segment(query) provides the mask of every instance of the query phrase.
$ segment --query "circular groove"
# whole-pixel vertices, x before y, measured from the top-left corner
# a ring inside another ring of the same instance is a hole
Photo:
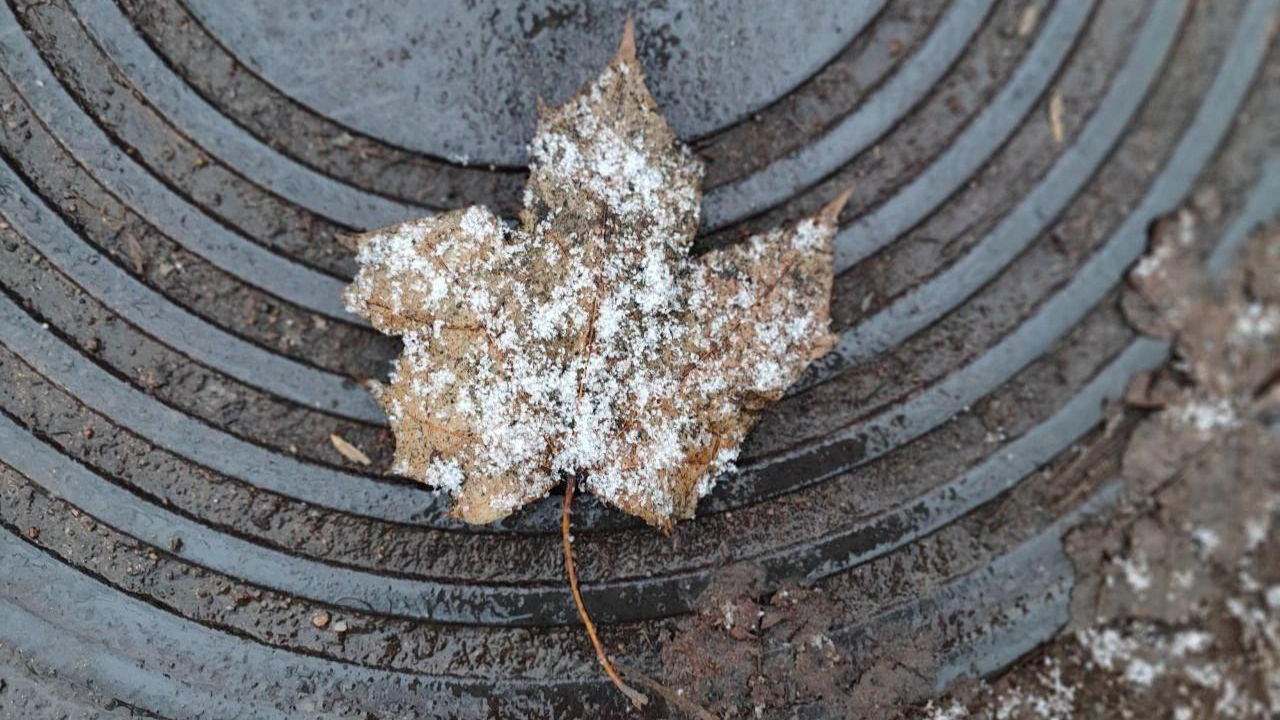
[[[1135,41],[1132,52],[1094,113],[1080,132],[1078,141],[1023,198],[971,251],[918,287],[870,316],[862,318],[856,327],[841,331],[837,345],[799,387],[808,387],[892,347],[937,320],[979,289],[1045,231],[1108,157],[1152,85],[1174,41],[1188,2],[1169,3],[1151,14]]]
[[[230,57],[243,58],[243,65],[275,94],[338,125],[425,157],[454,159],[463,164],[513,167],[521,164],[536,114],[535,95],[555,103],[568,96],[614,53],[617,31],[630,14],[639,33],[652,33],[661,42],[640,49],[640,62],[651,71],[650,87],[676,132],[691,139],[721,134],[785,96],[793,94],[853,41],[880,12],[886,0],[872,0],[851,5],[834,0],[812,0],[799,15],[787,0],[711,1],[675,9],[606,0],[592,4],[588,13],[547,6],[510,7],[498,0],[468,6],[405,8],[396,2],[328,3],[324,16],[292,14],[267,5],[229,11],[221,3],[198,0],[175,0]],[[323,85],[315,82],[310,66],[282,44],[331,46],[341,57],[328,61],[329,72]],[[401,50],[384,58],[369,57],[353,37]],[[423,134],[400,118],[426,115],[434,119],[434,132]],[[580,37],[583,21],[616,28],[598,37]],[[789,16],[797,22],[761,24],[751,17]],[[775,44],[794,47],[785,59],[772,57]],[[493,101],[513,86],[525,89],[519,96]],[[721,32],[710,36],[701,29],[710,22],[721,26]],[[710,74],[721,80],[719,86],[707,86],[703,79]],[[272,28],[269,35],[260,33],[253,23]],[[468,122],[468,114],[484,116],[484,122]],[[468,42],[473,35],[484,35],[486,43]]]
[[[321,407],[325,406],[326,400],[325,398],[322,398],[315,403]],[[295,398],[297,397],[286,392],[282,393],[277,393],[286,397]],[[356,398],[351,398],[350,402],[359,404],[360,400]],[[341,395],[341,389],[334,392],[335,395]],[[332,405],[333,401],[328,399],[328,404]],[[360,417],[362,416],[356,415],[348,415],[354,417]],[[163,332],[158,334],[161,337],[163,337]],[[376,410],[372,414],[377,415]],[[238,376],[242,379],[243,379],[243,376]],[[366,417],[361,419],[367,419]],[[156,334],[158,333],[151,333]]]
[[[862,105],[801,151],[778,159],[764,168],[736,182],[715,188],[707,193],[702,208],[704,229],[719,229],[780,202],[832,172],[869,147],[920,102],[957,59],[993,6],[993,0],[964,0],[953,3],[915,56]]]
[[[1066,2],[1058,4],[1025,62],[1019,66],[1016,74],[957,140],[929,167],[882,205],[842,227],[836,239],[836,273],[842,273],[913,227],[959,189],[1006,140],[1056,73],[1082,30],[1094,2]]]
[[[185,248],[253,285],[295,305],[344,322],[360,324],[342,305],[341,294],[345,282],[291,263],[285,258],[241,238],[184,201],[113,144],[103,131],[82,113],[38,55],[7,5],[0,6],[0,56],[5,77],[21,91],[23,96],[45,125],[82,163],[86,170],[114,195]]]
[[[1060,395],[1070,396],[1077,383],[1096,382],[1090,380],[1094,373],[1116,353],[1120,351],[1128,340],[1127,334],[1105,333],[1095,339],[1083,352],[1073,351],[1063,358],[1060,350],[1043,365],[1056,368],[1058,373],[1074,368],[1063,381],[1049,385],[1041,384],[1042,398],[1035,409],[1028,408],[1025,419],[1005,426],[1014,437],[1044,419],[1042,414],[1048,414],[1056,410]],[[65,400],[57,401],[53,392],[43,391],[50,397],[39,405],[48,404],[52,406],[48,412],[38,411],[32,415],[30,400],[24,401],[21,396],[27,395],[38,397],[42,391],[40,385],[45,382],[43,378],[31,375],[30,371],[18,370],[16,366],[8,371],[9,390],[4,394],[10,397],[5,403],[27,418],[24,422],[30,426],[39,427],[46,442],[53,442],[56,437],[80,433],[84,420],[77,422],[75,418],[74,403],[68,404]],[[657,579],[666,574],[665,569],[660,563],[665,563],[661,539],[645,531],[618,538],[642,557],[647,551],[653,558],[641,573],[650,580]],[[437,552],[458,550],[463,554],[456,564],[466,565],[467,547],[473,546],[473,556],[485,557],[486,545],[470,542],[465,543],[455,536],[425,535],[413,542],[418,545],[435,547]],[[116,438],[103,438],[107,442],[124,447],[124,451],[140,458],[138,462],[157,466],[163,471],[182,473],[184,469],[182,464],[172,468],[172,461],[147,450],[134,450],[135,444],[132,440],[117,436]],[[558,584],[559,578],[556,561],[554,538],[547,538],[541,549],[546,550],[540,558],[530,558],[524,555],[516,555],[517,563],[521,557],[527,563],[532,561],[546,563],[544,571],[539,573],[538,580],[543,581],[550,580]],[[1072,423],[1084,422],[1086,427],[1097,420],[1098,406],[1081,408],[1078,403],[1073,403],[1076,407],[1065,417],[1055,416],[1044,422],[1059,428],[1070,427]],[[688,549],[674,569],[678,572],[683,568],[704,567],[718,563],[719,552],[711,548],[705,553],[696,553]],[[928,445],[917,448],[917,454],[927,456],[937,448],[947,449],[958,439],[968,442],[982,443],[982,428],[978,427],[978,437],[958,438],[952,433],[943,434]],[[1004,452],[1020,452],[1019,462],[1037,465],[1048,459],[1049,455],[1035,455],[1042,450],[1022,448],[1020,440],[1016,440],[1005,448]],[[613,552],[602,552],[602,548],[589,546],[589,558],[605,557],[605,565],[615,567],[614,574],[624,578],[628,573],[622,571]],[[958,456],[955,462],[947,464],[956,470],[943,469],[934,474],[936,480],[949,480],[951,476],[946,473],[962,471],[967,463],[979,460],[983,455],[979,454],[972,458]],[[82,462],[95,465],[99,473],[118,474],[109,460],[105,466],[91,455],[77,455]],[[140,488],[133,491],[147,497],[163,496],[169,506],[167,498],[172,495],[173,489],[165,489],[171,483],[164,483],[160,489],[154,490]],[[1115,318],[1107,313],[1101,313],[1088,324],[1104,330],[1115,322]],[[1132,368],[1121,367],[1118,371],[1114,369],[1103,374],[1104,382],[1117,383],[1116,376],[1125,377]],[[895,494],[907,501],[913,494],[905,490],[914,485],[929,490],[930,484],[918,482],[914,482],[904,486],[904,491]],[[240,532],[251,539],[259,535],[259,529],[246,522]],[[831,519],[822,521],[838,526],[846,522],[845,517],[837,510],[831,514]],[[429,568],[426,574],[409,571],[412,576],[430,578],[436,573],[449,571]],[[507,573],[504,579],[528,580],[526,572]],[[753,552],[747,544],[743,543],[738,550],[744,558],[753,556]],[[491,551],[497,547],[497,538],[482,540]],[[133,481],[112,477],[113,482],[118,482],[127,487],[135,485]],[[187,500],[174,500],[173,505],[179,510],[185,510]],[[495,571],[500,567],[494,560],[504,558],[500,555],[495,559],[489,559],[486,564]],[[268,541],[269,545],[288,548],[293,543]],[[211,519],[215,527],[225,527],[228,520]],[[294,546],[294,552],[304,555],[308,555],[308,549]],[[95,512],[93,504],[80,503],[86,511]],[[1018,397],[1017,385],[1012,388],[1012,393],[1004,392],[1000,394]],[[349,565],[364,566],[369,565],[356,560],[344,562]],[[914,473],[919,472],[908,463],[903,472]],[[242,511],[250,516],[258,514],[253,508],[246,508]],[[983,406],[989,402],[984,399],[983,404],[974,409],[974,413],[981,413]],[[198,477],[193,479],[197,486],[208,479]],[[89,422],[89,428],[102,425],[102,421]],[[1078,339],[1075,343],[1067,342],[1064,347],[1069,348],[1080,343]],[[738,514],[738,524],[747,521],[746,517]],[[1087,339],[1096,333],[1086,332],[1080,339]],[[271,515],[279,511],[279,505],[272,505]],[[556,519],[553,513],[548,513],[548,522]],[[777,527],[777,523],[765,520],[765,524]],[[17,389],[29,387],[33,388],[30,392]],[[219,501],[216,497],[211,500],[216,507]],[[67,443],[59,439],[58,444],[66,447]],[[198,505],[194,516],[201,516]],[[0,354],[0,365],[4,364],[4,356]],[[718,516],[706,516],[705,522]],[[491,572],[490,576],[495,580],[500,578]],[[1001,402],[998,396],[990,402]],[[766,553],[770,549],[766,544],[763,549]],[[143,482],[148,488],[155,484]],[[232,506],[226,509],[234,512],[236,508]],[[1096,391],[1084,390],[1086,395]],[[554,504],[548,501],[543,507]],[[63,397],[59,390],[57,398]],[[326,553],[315,557],[326,557]],[[782,512],[786,512],[785,508],[779,508]],[[376,542],[376,534],[371,544]],[[234,497],[225,498],[234,501]],[[968,425],[975,425],[971,420]],[[68,417],[65,421],[58,419]]]
[[[328,566],[322,567],[280,553],[208,531],[198,524],[160,507],[137,513],[135,497],[61,457],[6,418],[0,416],[0,446],[19,448],[4,457],[7,463],[55,495],[89,511],[98,519],[150,545],[161,545],[175,533],[184,538],[183,555],[212,570],[235,574],[253,583],[338,606],[374,608],[384,614],[452,623],[537,625],[570,623],[576,616],[564,585],[493,589],[404,580]],[[815,544],[776,552],[763,563],[779,577],[804,576],[818,580],[842,563],[857,562],[858,555],[834,560],[856,552],[870,559],[913,539],[911,533],[925,535],[982,503],[1044,463],[1100,420],[1102,399],[1119,397],[1126,378],[1164,358],[1165,345],[1139,340],[1054,417],[951,484],[869,523],[854,525]],[[688,611],[687,603],[710,578],[706,568],[687,574],[620,581],[603,588],[584,586],[584,593],[595,605],[615,609],[597,613],[602,621],[632,621]],[[902,536],[864,552],[860,540],[884,527],[910,529]],[[523,610],[530,606],[553,614],[534,614]]]
[[[355,382],[394,348],[346,318],[337,297],[350,256],[309,250],[298,238],[398,220],[419,205],[508,204],[519,196],[520,169],[460,168],[356,134],[331,153],[320,144],[341,125],[254,77],[226,78],[244,60],[210,42],[178,0],[11,0],[0,12],[0,157],[0,283],[0,564],[17,580],[0,592],[0,668],[35,658],[58,671],[58,688],[22,674],[23,697],[165,717],[296,717],[305,698],[319,716],[600,717],[624,710],[597,673],[559,574],[555,497],[490,528],[459,527],[438,494],[379,474],[390,448],[380,412]],[[1132,335],[1116,306],[1123,271],[1145,248],[1147,226],[1195,193],[1219,191],[1223,213],[1200,227],[1210,270],[1219,271],[1253,227],[1280,214],[1276,71],[1279,0],[1042,3],[1034,29],[1019,30],[1022,2],[953,0],[925,13],[890,0],[875,4],[837,58],[745,120],[698,141],[717,160],[704,205],[708,246],[806,212],[838,183],[864,178],[863,207],[846,212],[835,300],[839,346],[766,417],[744,453],[743,465],[667,540],[591,502],[574,514],[587,601],[620,656],[654,671],[659,648],[725,561],[754,561],[773,585],[797,579],[821,588],[842,613],[830,636],[845,657],[869,658],[894,637],[936,636],[940,649],[929,675],[940,688],[967,674],[995,672],[1052,635],[1064,619],[1073,582],[1061,535],[1120,496],[1114,439],[1097,432],[1104,399],[1119,397],[1132,373],[1163,362],[1168,346]],[[272,296],[273,325],[245,329],[236,307],[202,306],[130,265],[109,224],[82,220],[94,198],[200,262],[214,297]],[[197,182],[158,155],[170,142],[210,157],[218,171]],[[356,473],[326,443],[330,431],[356,441],[376,463]],[[307,621],[321,607],[359,628],[340,642]],[[1046,145],[1048,98],[1066,97],[1067,135]],[[305,344],[272,339],[288,322],[308,326]],[[779,140],[778,128],[809,113],[823,120]],[[277,242],[261,218],[276,211],[289,240]],[[361,359],[347,362],[325,333],[359,348]],[[159,664],[143,663],[159,642],[180,648]],[[889,51],[893,28],[904,28],[905,45]]]
[[[121,203],[89,175],[42,127],[9,84],[0,77],[0,100],[10,111],[3,152],[12,170],[45,199],[45,204],[81,235],[86,244],[173,304],[238,337],[299,362],[344,375],[363,377],[379,374],[399,350],[392,339],[353,325],[331,323],[322,316],[305,313],[237,279],[184,248]],[[295,221],[298,215],[285,213],[278,220]],[[337,340],[341,349],[325,343]]]
[[[6,161],[0,168],[0,214],[34,243],[37,249],[80,287],[93,289],[94,295],[120,316],[153,337],[163,338],[166,344],[202,364],[278,396],[314,408],[364,422],[386,424],[385,416],[366,390],[345,377],[309,367],[266,350],[222,330],[178,307],[113,263],[102,261],[12,170]]]
[[[939,416],[950,417],[1040,354],[1068,328],[1072,326],[1119,281],[1125,269],[1136,260],[1146,246],[1146,228],[1185,196],[1198,172],[1216,151],[1249,87],[1262,58],[1249,50],[1265,40],[1267,30],[1246,24],[1260,19],[1248,14],[1241,20],[1240,47],[1246,48],[1232,53],[1204,100],[1191,127],[1185,133],[1171,159],[1134,210],[1106,244],[1082,266],[1068,285],[1037,309],[1032,316],[978,359],[899,406],[904,410],[892,418],[848,427],[825,437],[817,447],[826,449],[843,444],[858,444],[867,455],[878,451],[863,438],[893,437],[889,433],[905,424],[926,423]],[[805,447],[771,459],[763,466],[785,475],[791,474],[785,464],[789,462],[802,462],[814,449]],[[930,406],[941,408],[935,415],[912,416],[907,408]],[[884,452],[894,446],[891,440],[882,440],[878,452]],[[917,435],[928,431],[932,426],[911,428]]]
[[[220,114],[167,68],[145,43],[113,0],[72,0],[76,19],[93,40],[96,46],[160,114],[185,137],[199,140],[201,147],[230,166],[244,177],[251,178],[280,197],[349,228],[362,230],[385,226],[429,214],[421,207],[391,200],[328,177],[275,151]]]
[[[961,574],[926,596],[912,598],[872,618],[849,624],[831,634],[841,645],[856,647],[887,633],[921,630],[922,617],[955,616],[963,632],[974,632],[984,627],[1000,626],[1013,642],[991,643],[995,651],[979,662],[992,663],[1011,659],[1021,643],[1046,636],[1044,628],[1061,624],[1042,622],[1044,616],[1063,618],[1070,587],[1070,567],[1058,544],[1060,534],[1080,518],[1095,514],[1116,501],[1119,484],[1113,483],[1096,491],[1075,511],[996,558],[980,571]],[[222,637],[210,638],[188,624],[161,617],[158,628],[151,623],[131,628],[124,649],[100,650],[101,632],[79,632],[74,642],[77,660],[93,654],[93,667],[115,666],[134,686],[156,691],[158,685],[177,688],[164,698],[163,706],[191,712],[186,676],[190,668],[222,667],[230,661],[231,675],[271,679],[270,686],[284,679],[277,670],[281,662],[293,666],[288,676],[303,675],[303,683],[320,676],[326,680],[311,685],[345,691],[350,672],[361,675],[361,689],[377,688],[366,696],[386,701],[384,682],[398,683],[405,678],[386,674],[370,675],[365,668],[330,664],[317,668],[306,655],[295,660],[249,643],[228,650]],[[23,591],[0,603],[0,616],[12,622],[0,625],[0,638],[20,650],[63,646],[56,637],[80,623],[85,613],[67,613],[64,595],[50,595],[47,589],[66,586],[82,605],[90,608],[99,628],[120,626],[120,612],[138,601],[118,598],[78,576],[66,576],[57,563],[24,545],[8,533],[0,533],[0,557],[21,568]],[[146,675],[146,664],[132,665],[127,653],[149,653],[158,636],[166,642],[182,639],[175,647],[177,653],[192,652],[202,660],[198,663],[172,661],[164,677]],[[533,691],[553,692],[566,686],[580,691],[594,685],[598,693],[602,684],[598,677],[592,682],[565,680],[535,684],[503,681],[504,692],[518,692],[532,685]],[[990,608],[1006,614],[998,619],[987,616],[991,609],[976,617],[967,605],[975,592],[985,594],[998,592]],[[969,661],[962,647],[941,670],[954,676],[962,674]],[[230,711],[223,698],[197,695],[196,701],[220,713]],[[289,702],[307,694],[301,687],[269,687]],[[474,688],[477,683],[429,676],[427,682]],[[1034,578],[1047,592],[1034,596],[1021,589],[1023,581]],[[76,676],[86,663],[58,666],[61,676]],[[246,696],[262,702],[261,683],[255,683],[251,692],[236,697],[235,703]],[[256,713],[272,712],[273,702],[253,707]],[[442,688],[436,687],[415,697],[434,698]],[[62,614],[57,626],[45,621],[42,616]],[[33,605],[42,609],[38,615],[26,609]]]
[[[1106,246],[1104,253],[1091,259],[1071,284],[1042,309],[1020,331],[1008,337],[964,371],[914,397],[904,406],[846,428],[843,432],[826,436],[818,449],[840,442],[861,444],[860,438],[871,438],[874,443],[858,461],[862,462],[920,435],[1003,380],[1040,352],[1089,308],[1114,281],[1122,267],[1142,249],[1142,229],[1174,199],[1181,196],[1202,159],[1217,144],[1206,140],[1221,134],[1248,85],[1253,70],[1241,67],[1241,58],[1258,62],[1260,57],[1240,49],[1225,64],[1217,77],[1228,79],[1214,84],[1197,120],[1177,157],[1160,177],[1172,177],[1182,185],[1151,189],[1148,199]],[[719,495],[703,505],[705,511],[718,511],[770,496],[756,494],[737,500],[739,489],[769,487],[772,477],[787,474],[788,462],[802,465],[813,450],[803,446],[744,469],[748,472],[771,470],[762,481],[751,477],[728,486],[736,497],[726,503]],[[329,498],[350,493],[350,475],[320,473]],[[425,511],[419,502],[394,505],[411,509],[392,519],[403,522],[411,516],[435,515],[436,505]],[[213,464],[198,458],[199,462],[247,480],[262,463],[257,461],[235,471],[225,471],[223,463]],[[312,466],[305,466],[287,475],[297,477],[296,486],[311,485],[305,478],[315,474]],[[201,436],[191,427],[190,432],[176,433],[173,445],[160,441],[165,447],[183,448],[183,440]],[[903,419],[916,425],[903,434],[895,434]],[[385,504],[384,496],[378,493],[368,507]],[[845,465],[825,470],[824,477],[849,467]],[[405,487],[403,502],[419,494]],[[154,437],[151,432],[130,425],[145,436]],[[920,409],[912,417],[911,408]],[[781,469],[770,469],[781,462]],[[183,450],[182,454],[199,458]]]
[[[863,430],[869,430],[869,432],[873,432],[879,427],[883,427],[883,424],[888,422],[885,419],[880,425],[870,425],[870,427],[858,427],[860,433]],[[926,406],[931,405],[933,401],[933,397],[926,397],[922,400],[916,401],[916,405]],[[936,393],[936,395],[946,395],[945,391],[940,393]],[[709,509],[716,509],[717,506],[712,505]],[[956,406],[956,402],[952,402],[951,406]],[[960,382],[961,386],[964,386],[965,382]],[[977,395],[982,395],[982,392],[978,392]],[[1139,222],[1144,222],[1144,220],[1139,220]],[[1072,296],[1076,298],[1081,296]],[[987,387],[985,386],[976,386],[979,387]],[[363,392],[357,390],[357,392]]]

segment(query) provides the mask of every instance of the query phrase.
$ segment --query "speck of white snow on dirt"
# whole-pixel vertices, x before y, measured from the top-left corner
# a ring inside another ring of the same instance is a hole
[[[1200,432],[1205,433],[1237,427],[1240,423],[1239,417],[1230,401],[1223,399],[1210,401],[1194,402],[1177,407],[1174,411],[1174,416],[1177,420],[1190,426]]]

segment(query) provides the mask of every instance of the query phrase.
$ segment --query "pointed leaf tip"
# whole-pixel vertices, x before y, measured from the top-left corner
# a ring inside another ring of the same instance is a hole
[[[628,13],[626,17],[623,33],[617,50],[614,59],[615,62],[627,62],[636,60],[636,49],[634,33],[634,20],[632,14]]]
[[[818,212],[816,217],[821,222],[825,224],[835,224],[841,212],[854,192],[853,186],[847,188],[838,195]]]

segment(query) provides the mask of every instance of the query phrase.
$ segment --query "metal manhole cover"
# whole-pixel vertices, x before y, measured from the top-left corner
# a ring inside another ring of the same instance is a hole
[[[519,167],[534,94],[564,95],[607,55],[628,7],[636,13],[642,55],[664,107],[708,162],[702,246],[733,242],[749,230],[810,213],[842,187],[857,188],[840,232],[834,314],[841,344],[752,434],[741,470],[668,539],[593,505],[578,514],[578,551],[587,599],[617,655],[648,669],[717,570],[739,560],[759,563],[771,583],[812,582],[838,609],[835,645],[857,663],[886,638],[914,634],[931,639],[930,687],[1000,669],[1056,632],[1065,619],[1073,580],[1061,533],[1117,497],[1116,453],[1094,450],[1105,399],[1118,396],[1131,374],[1164,361],[1165,346],[1137,336],[1119,315],[1121,272],[1143,251],[1150,222],[1207,186],[1219,193],[1223,212],[1206,231],[1231,239],[1275,208],[1275,82],[1275,0],[1012,2],[718,3],[478,4],[456,11],[399,3],[255,2],[240,10],[203,0],[11,0],[0,9],[0,476],[0,709],[20,717],[604,717],[622,710],[585,643],[562,576],[555,498],[495,528],[466,528],[447,520],[435,494],[385,474],[392,440],[359,379],[383,375],[397,348],[344,313],[338,295],[354,268],[340,235],[465,202],[515,209],[523,181]],[[374,457],[371,470],[350,465],[329,443],[338,434]]]

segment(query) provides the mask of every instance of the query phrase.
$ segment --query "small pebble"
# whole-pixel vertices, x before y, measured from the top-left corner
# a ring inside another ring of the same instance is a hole
[[[313,626],[319,629],[323,629],[329,625],[331,617],[327,611],[319,610],[312,614],[311,619]]]
[[[348,631],[348,623],[344,620],[339,620],[333,624],[333,631],[340,634]]]

